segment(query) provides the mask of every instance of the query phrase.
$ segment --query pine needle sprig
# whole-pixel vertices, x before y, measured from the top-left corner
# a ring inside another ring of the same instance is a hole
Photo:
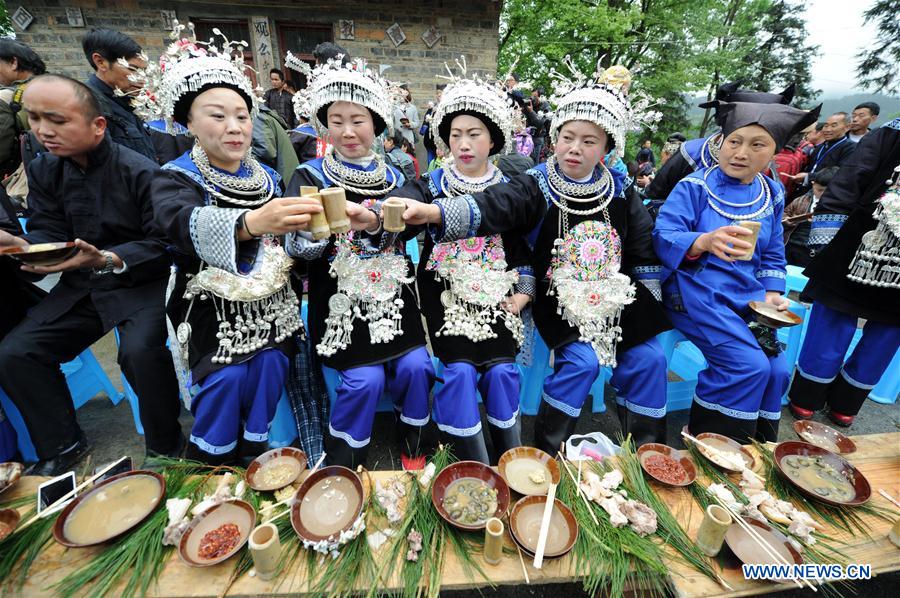
[[[21,590],[36,559],[48,544],[52,536],[52,530],[56,517],[48,517],[39,520],[24,530],[15,531],[0,543],[0,583],[10,585],[17,590]],[[32,507],[21,520],[25,521],[29,520],[37,514],[36,508]],[[36,500],[36,494],[32,494],[25,503]]]
[[[656,512],[659,529],[657,533],[663,541],[677,551],[683,561],[710,579],[718,581],[719,577],[710,560],[700,549],[678,522],[668,507],[652,489],[644,477],[641,465],[631,440],[627,438],[622,444],[622,450],[619,455],[619,460],[624,476],[624,483],[631,496],[642,502]]]

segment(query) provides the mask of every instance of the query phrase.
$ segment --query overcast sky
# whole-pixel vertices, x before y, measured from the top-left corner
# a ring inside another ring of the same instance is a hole
[[[810,43],[819,46],[819,52],[810,56],[812,63],[813,86],[823,91],[823,97],[840,97],[846,94],[865,91],[856,87],[855,54],[876,36],[876,28],[873,24],[865,25],[862,12],[872,4],[873,0],[857,0],[850,2],[843,0],[807,0],[806,17]]]

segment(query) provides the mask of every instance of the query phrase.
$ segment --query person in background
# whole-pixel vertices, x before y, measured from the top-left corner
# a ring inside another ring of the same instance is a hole
[[[264,93],[264,102],[267,107],[279,115],[284,122],[287,130],[293,129],[296,125],[296,121],[293,108],[292,99],[292,95],[285,87],[284,73],[280,69],[272,68],[269,75],[271,88]]]
[[[649,163],[655,167],[656,163],[654,154],[652,148],[652,141],[648,139],[643,142],[641,149],[637,152],[636,160],[640,166],[645,163]]]
[[[406,146],[405,139],[398,133],[394,133],[396,135],[385,137],[383,146],[387,162],[400,171],[408,181],[414,181],[417,177],[416,170],[412,158],[404,148]]]
[[[24,271],[41,275],[62,273],[54,288],[0,344],[0,384],[22,414],[39,459],[31,475],[54,476],[71,469],[89,449],[88,440],[78,425],[71,395],[60,367],[116,327],[120,335],[118,364],[138,396],[148,455],[179,456],[185,443],[179,424],[179,386],[166,340],[164,300],[171,261],[163,232],[154,225],[151,182],[159,168],[155,161],[109,139],[97,95],[81,82],[59,75],[43,75],[29,82],[22,100],[32,131],[47,150],[28,165],[30,218],[27,235],[17,236],[0,231],[0,246],[9,247],[52,242],[76,242],[77,253],[59,264],[41,267],[23,266]]]
[[[22,163],[20,144],[21,137],[28,128],[27,117],[21,109],[21,98],[27,84],[33,77],[43,74],[46,70],[43,60],[28,46],[20,42],[5,38],[0,38],[0,181],[15,172]]]
[[[668,137],[666,142],[662,148],[660,158],[660,166],[662,167],[668,160],[672,156],[678,153],[682,143],[686,142],[686,137],[680,133],[674,133]]]
[[[325,63],[330,59],[341,57],[341,64],[346,65],[351,61],[351,55],[341,46],[332,42],[322,42],[314,47],[313,54],[317,66]]]
[[[431,121],[435,106],[435,101],[429,101],[424,115],[422,124],[419,130],[419,135],[421,136],[423,145],[426,151],[426,163],[430,164],[435,157],[436,153],[436,146],[430,133]]]
[[[839,426],[850,427],[872,390],[885,373],[900,344],[900,279],[897,272],[897,257],[900,244],[895,218],[900,202],[900,117],[865,135],[854,152],[832,180],[816,206],[808,245],[817,253],[804,273],[809,279],[803,293],[814,300],[807,319],[807,331],[799,353],[797,366],[788,395],[791,412],[796,419],[808,419],[827,405],[829,418]],[[850,357],[846,358],[849,347],[859,328],[859,319],[866,319],[861,336]]]
[[[536,127],[533,136],[534,146],[534,150],[531,156],[535,164],[540,163],[549,137],[550,116],[552,115],[552,108],[549,103],[544,98],[545,93],[543,87],[536,87],[531,94],[531,108],[535,111],[542,122],[542,126]]]
[[[300,164],[316,158],[319,140],[315,129],[310,122],[311,117],[308,91],[304,89],[294,94],[293,99],[294,111],[298,125],[290,132],[290,139],[298,160]]]
[[[805,171],[797,173],[791,177],[798,186],[794,195],[801,195],[807,192],[811,187],[809,176],[818,170],[831,166],[840,166],[855,152],[856,144],[850,140],[848,134],[850,123],[850,116],[845,112],[836,112],[827,118],[822,129],[822,136],[824,141],[811,152],[808,167]]]
[[[808,131],[804,131],[798,133],[777,153],[773,159],[778,176],[786,191],[786,197],[793,197],[796,184],[792,176],[798,173],[805,168],[808,160],[808,155],[799,147]],[[810,125],[810,130],[814,129],[814,125]]]
[[[832,166],[818,171],[812,175],[812,185],[810,191],[791,202],[785,210],[783,220],[784,236],[786,259],[788,264],[803,267],[808,266],[812,259],[808,241],[815,208],[833,177],[839,171],[838,167]]]
[[[523,127],[515,132],[515,151],[524,156],[533,156],[535,145],[533,137],[531,133],[532,129],[529,127]]]
[[[444,151],[440,148],[436,148],[436,154],[434,158],[429,162],[427,172],[432,172],[437,169],[442,167],[442,164],[444,160]]]
[[[804,153],[808,161],[808,156],[812,153],[817,145],[823,142],[822,134],[821,132],[824,126],[824,122],[819,122],[810,127],[797,147]]]
[[[874,102],[865,102],[856,106],[851,115],[851,119],[848,136],[851,141],[858,142],[871,130],[871,127],[877,119],[880,113],[880,106]]]
[[[95,72],[85,83],[100,95],[102,110],[108,126],[108,132],[114,142],[121,144],[157,162],[156,151],[149,133],[140,118],[135,114],[131,102],[133,97],[140,89],[140,85],[132,80],[135,70],[146,66],[141,47],[135,40],[120,32],[109,29],[93,29],[82,38],[83,53]]]
[[[400,86],[402,98],[394,108],[394,127],[395,133],[403,136],[410,144],[414,149],[415,145],[415,131],[419,129],[420,123],[418,111],[413,101],[408,85],[405,84]]]
[[[259,112],[253,123],[252,153],[257,160],[274,169],[283,177],[290,177],[299,164],[298,156],[294,150],[285,122],[279,114],[262,103],[259,107]],[[291,108],[293,111],[293,105],[291,101]]]

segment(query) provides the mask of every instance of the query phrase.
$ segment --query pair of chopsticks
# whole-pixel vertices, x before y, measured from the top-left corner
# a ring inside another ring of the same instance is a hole
[[[108,472],[128,457],[124,456],[119,459],[111,463],[70,491],[45,508],[38,514],[34,516],[17,529],[20,531],[31,525],[40,519],[45,519],[54,513],[54,509],[66,501],[75,496],[86,487]]]
[[[748,523],[728,505],[717,496],[712,496],[718,504],[729,512],[736,523],[755,541],[756,541],[767,555],[775,559],[776,563],[781,564],[791,565],[783,555],[776,550]],[[810,582],[806,578],[801,578],[802,582],[815,592],[818,591],[817,587]],[[792,582],[802,589],[803,585],[796,579],[791,578]]]
[[[684,438],[714,454],[717,452],[723,452],[718,449],[682,430],[681,435]],[[759,480],[765,482],[764,478],[748,467],[744,466],[744,470],[748,471]]]

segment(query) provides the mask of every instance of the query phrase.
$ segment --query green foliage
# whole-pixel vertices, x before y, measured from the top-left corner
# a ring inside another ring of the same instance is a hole
[[[636,88],[657,100],[654,108],[663,113],[663,120],[651,131],[641,131],[635,138],[650,138],[658,147],[673,131],[694,134],[688,115],[691,97],[702,92],[712,99],[719,84],[739,79],[747,86],[766,91],[782,88],[792,81],[798,83],[800,101],[808,101],[816,92],[809,87],[811,75],[805,60],[814,49],[806,46],[805,22],[797,16],[799,0],[506,0],[501,18],[498,71],[504,75],[513,65],[528,87],[541,86],[550,91],[549,73],[568,54],[584,72],[592,72],[598,59],[605,66],[616,63],[623,64],[635,72]],[[700,125],[700,135],[713,125],[708,112]]]
[[[858,54],[857,73],[860,85],[875,91],[883,91],[889,93],[900,93],[900,78],[898,74],[897,66],[900,61],[900,11],[900,0],[876,0],[864,14],[867,26],[876,25],[878,34],[869,46]]]

